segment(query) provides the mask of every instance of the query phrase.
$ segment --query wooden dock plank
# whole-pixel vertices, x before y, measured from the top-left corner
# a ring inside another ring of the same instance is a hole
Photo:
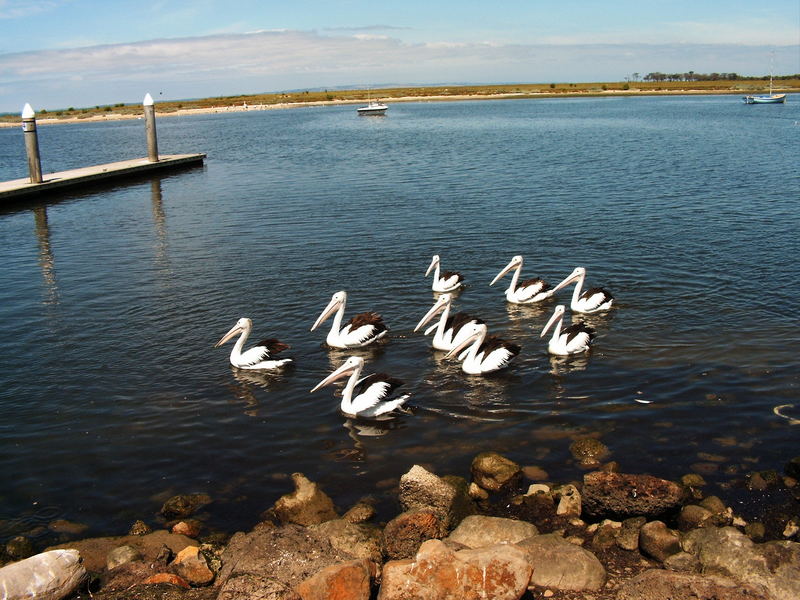
[[[10,200],[100,181],[109,179],[141,174],[153,171],[200,163],[206,158],[205,154],[164,155],[156,162],[151,162],[146,158],[140,158],[46,174],[43,174],[43,183],[30,183],[29,178],[0,182],[0,201]]]

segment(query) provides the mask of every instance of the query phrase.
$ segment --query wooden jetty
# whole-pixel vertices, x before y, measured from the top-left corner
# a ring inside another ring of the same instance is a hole
[[[29,177],[0,183],[0,198],[2,202],[25,198],[55,190],[74,188],[105,181],[146,174],[151,172],[198,164],[202,164],[207,154],[162,155],[157,161],[152,162],[146,157],[80,168],[42,175],[42,183],[32,183]]]

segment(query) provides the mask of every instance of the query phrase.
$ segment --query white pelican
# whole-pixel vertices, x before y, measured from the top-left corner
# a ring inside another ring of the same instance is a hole
[[[346,291],[339,291],[333,295],[331,300],[311,328],[311,332],[328,318],[335,313],[332,327],[326,338],[326,343],[330,346],[336,348],[350,348],[366,346],[385,336],[388,330],[381,317],[377,313],[371,312],[360,313],[351,318],[349,322],[342,328],[341,325],[345,308],[347,296]]]
[[[458,357],[462,361],[462,370],[468,374],[480,375],[492,372],[506,367],[512,359],[518,355],[521,349],[519,345],[503,340],[494,336],[487,336],[488,329],[486,325],[482,323],[465,326],[469,333],[460,344],[449,351],[445,358],[451,357],[460,353],[465,348],[470,347]]]
[[[570,305],[571,311],[579,313],[592,313],[604,311],[611,308],[614,298],[608,291],[602,288],[591,288],[581,293],[586,273],[585,267],[576,267],[572,273],[555,287],[552,291],[552,294],[573,282],[577,282],[576,283]]]
[[[553,291],[548,283],[539,278],[528,279],[520,283],[519,280],[523,264],[523,257],[520,255],[515,255],[508,264],[491,282],[490,286],[495,284],[501,278],[512,270],[516,270],[510,284],[505,293],[508,302],[518,304],[526,304],[539,302],[548,298],[552,295]]]
[[[234,326],[215,344],[215,348],[220,346],[238,334],[240,335],[231,352],[230,357],[231,365],[240,369],[255,370],[273,370],[292,362],[291,358],[278,359],[274,357],[282,351],[287,349],[291,346],[272,338],[264,340],[246,351],[242,352],[245,343],[252,329],[252,320],[248,318],[240,318]]]
[[[553,314],[541,332],[540,337],[544,337],[545,333],[555,324],[555,328],[548,345],[548,350],[551,354],[563,356],[584,352],[588,350],[596,332],[590,327],[581,322],[575,322],[562,330],[563,319],[565,312],[565,305],[557,305]]]
[[[483,323],[483,321],[462,312],[449,316],[451,301],[451,296],[445,293],[440,295],[432,307],[420,321],[413,331],[417,331],[441,312],[441,316],[436,324],[425,330],[425,336],[435,330],[432,345],[434,349],[448,351],[460,343],[472,331],[465,325]]]
[[[432,291],[437,292],[451,292],[461,287],[464,280],[463,276],[459,273],[455,272],[445,271],[440,275],[440,259],[439,255],[434,255],[430,264],[425,274],[425,278],[430,274],[431,270],[435,268],[432,285]]]
[[[411,395],[407,394],[390,398],[393,391],[404,382],[382,373],[373,374],[359,380],[359,376],[364,366],[364,358],[353,356],[347,359],[342,365],[313,388],[311,393],[345,376],[350,377],[342,392],[342,398],[340,408],[344,415],[351,418],[391,418],[390,414],[404,404]]]

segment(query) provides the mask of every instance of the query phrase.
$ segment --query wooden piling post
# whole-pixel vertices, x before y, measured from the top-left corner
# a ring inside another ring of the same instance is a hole
[[[42,177],[40,156],[38,142],[38,135],[36,127],[35,113],[30,104],[26,103],[22,112],[22,124],[28,164],[30,180],[31,183],[42,183]]]
[[[148,158],[149,162],[158,162],[159,158],[158,153],[154,103],[151,95],[147,93],[143,102],[147,142],[148,152]]]

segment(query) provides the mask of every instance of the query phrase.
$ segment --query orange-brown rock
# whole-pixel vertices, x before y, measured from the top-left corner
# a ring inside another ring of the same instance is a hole
[[[298,585],[295,590],[303,600],[369,600],[371,591],[371,579],[376,570],[376,566],[367,559],[362,559],[333,565],[322,570]]]
[[[180,551],[171,565],[178,575],[194,586],[203,586],[209,584],[214,578],[214,573],[209,567],[205,558],[197,546],[189,546]]]
[[[166,583],[187,589],[191,586],[183,579],[177,575],[170,573],[158,573],[146,579],[143,583],[147,585]]]
[[[524,550],[510,544],[500,544],[476,550],[463,550],[455,552],[438,540],[429,540],[422,545],[414,559],[391,561],[385,564],[382,573],[382,582],[378,600],[454,600],[519,600],[526,591],[532,570]]]

